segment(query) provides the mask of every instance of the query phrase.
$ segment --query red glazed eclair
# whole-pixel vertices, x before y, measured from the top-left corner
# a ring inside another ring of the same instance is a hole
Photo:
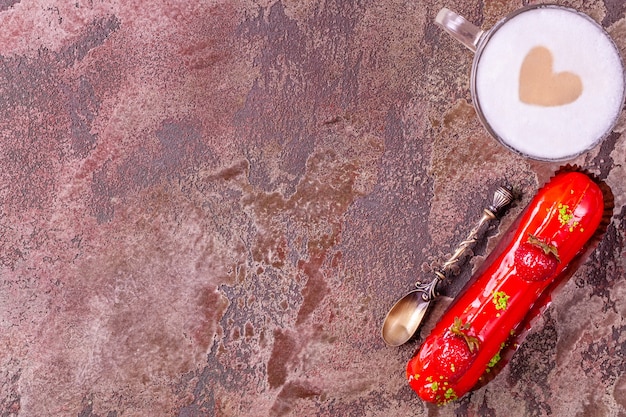
[[[482,376],[492,368],[500,358],[500,351],[512,334],[525,319],[533,305],[559,276],[568,272],[568,265],[583,249],[601,223],[605,211],[603,194],[598,185],[588,176],[580,172],[559,173],[543,187],[529,204],[519,220],[507,234],[509,240],[499,254],[475,276],[442,317],[408,364],[406,373],[409,384],[423,400],[441,404],[460,398],[474,387]]]

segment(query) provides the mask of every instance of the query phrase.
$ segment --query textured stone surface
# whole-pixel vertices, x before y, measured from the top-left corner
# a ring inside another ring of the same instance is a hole
[[[505,228],[558,165],[529,162],[502,149],[485,134],[471,105],[468,87],[472,55],[431,23],[442,3],[393,0],[260,0],[147,2],[10,0],[0,4],[0,416],[133,416],[626,416],[626,283],[626,146],[623,116],[612,135],[599,147],[574,161],[606,181],[615,195],[614,217],[599,247],[553,300],[509,365],[492,382],[451,405],[437,408],[422,403],[404,381],[404,367],[418,344],[414,341],[400,348],[386,348],[379,335],[382,319],[394,300],[450,253],[478,216],[485,198],[504,180],[517,185],[524,195],[499,226]],[[621,0],[559,2],[587,11],[611,33],[622,53],[626,52],[626,8]],[[486,28],[525,2],[454,1],[445,4]],[[498,242],[499,230],[492,230],[490,241],[477,249],[476,264]],[[446,289],[452,296],[460,284]]]

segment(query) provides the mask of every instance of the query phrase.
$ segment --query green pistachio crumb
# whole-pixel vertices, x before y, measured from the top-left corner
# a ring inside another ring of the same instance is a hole
[[[502,291],[498,291],[493,293],[493,302],[495,305],[496,310],[504,310],[506,309],[508,305],[508,301],[510,297],[509,295]]]
[[[456,400],[458,398],[456,393],[453,388],[449,388],[445,391],[444,396],[448,401]]]
[[[558,217],[561,224],[563,226],[567,224],[571,221],[574,216],[572,211],[570,210],[568,205],[559,204],[558,206],[558,210],[559,214]]]
[[[501,356],[499,351],[490,361],[488,364],[488,368],[490,369],[494,367],[501,359]]]

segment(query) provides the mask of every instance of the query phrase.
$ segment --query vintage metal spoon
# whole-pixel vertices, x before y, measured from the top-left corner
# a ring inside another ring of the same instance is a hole
[[[501,186],[495,191],[491,205],[484,209],[482,217],[469,234],[465,240],[460,243],[456,251],[443,265],[440,270],[436,271],[434,279],[428,283],[416,282],[416,289],[410,292],[398,301],[389,311],[383,323],[382,330],[382,338],[388,346],[399,346],[408,341],[415,333],[425,316],[431,302],[438,296],[437,285],[446,278],[456,272],[461,264],[469,254],[476,243],[484,234],[492,220],[496,219],[499,214],[514,198],[510,187]]]

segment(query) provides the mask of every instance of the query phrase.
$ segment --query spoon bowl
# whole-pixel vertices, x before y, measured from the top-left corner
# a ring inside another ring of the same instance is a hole
[[[413,290],[400,299],[395,304],[389,311],[384,321],[382,329],[382,337],[386,344],[393,347],[399,346],[405,343],[413,336],[427,312],[430,302],[424,298],[424,292],[420,290]]]

